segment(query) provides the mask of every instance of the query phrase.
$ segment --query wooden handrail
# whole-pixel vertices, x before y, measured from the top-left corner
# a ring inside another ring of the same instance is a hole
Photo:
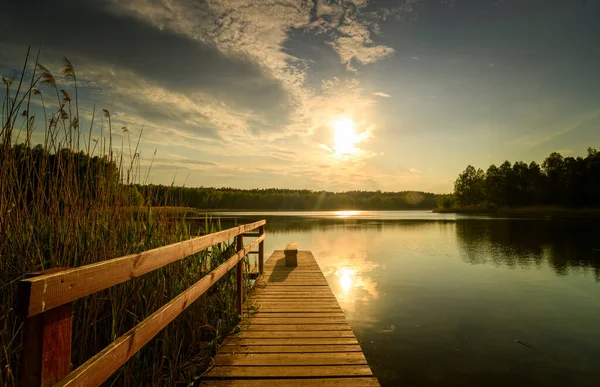
[[[21,281],[20,300],[21,314],[26,317],[30,317],[48,310],[137,277],[184,258],[212,246],[264,225],[266,221],[262,220],[257,222],[232,228],[215,233],[135,254],[129,255],[75,268],[68,269],[55,273],[43,275]]]
[[[263,267],[264,225],[267,221],[263,220],[186,241],[131,255],[77,268],[61,270],[51,269],[21,281],[19,299],[21,312],[25,318],[23,334],[23,357],[21,375],[21,386],[98,386],[135,354],[158,333],[232,268],[237,267],[236,309],[240,312],[242,301],[242,260],[254,246],[259,245],[259,267]],[[226,261],[127,332],[75,370],[70,373],[71,311],[72,301],[139,276],[181,259],[236,236],[237,252]],[[243,245],[244,233],[259,227],[258,238],[247,246]],[[48,358],[55,360],[47,362]]]

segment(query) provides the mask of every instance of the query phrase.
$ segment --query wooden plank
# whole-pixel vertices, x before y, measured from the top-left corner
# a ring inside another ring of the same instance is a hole
[[[317,307],[296,308],[281,306],[283,307],[277,307],[275,306],[270,308],[266,307],[261,307],[259,312],[263,312],[267,313],[271,312],[276,313],[291,313],[295,312],[314,313],[318,313],[323,311],[323,308]],[[342,311],[339,307],[335,309],[333,308],[327,308],[333,311],[339,310],[340,312]]]
[[[298,330],[309,331],[317,331],[321,330],[326,331],[351,331],[350,325],[346,324],[306,324],[284,325],[272,325],[242,324],[240,326],[243,331],[294,331]]]
[[[319,293],[323,293],[332,294],[332,292],[328,285],[326,286],[318,285],[320,286],[289,286],[284,288],[280,287],[271,286],[270,284],[265,284],[265,286],[263,289],[257,290],[263,293],[276,292],[302,292]]]
[[[262,307],[274,307],[278,306],[283,307],[292,307],[296,308],[309,307],[336,308],[339,308],[339,304],[336,302],[332,302],[325,300],[297,300],[288,299],[284,300],[269,300],[257,302],[253,304]]]
[[[282,338],[355,338],[354,334],[351,330],[337,331],[324,331],[320,330],[300,331],[287,331],[244,331],[228,336],[232,339],[261,338],[269,339]]]
[[[214,270],[151,315],[83,364],[58,383],[56,386],[80,386],[99,385],[137,352],[161,330],[199,297],[219,279],[238,263],[252,247],[259,243],[259,238],[248,245]]]
[[[250,295],[249,300],[248,298],[247,303],[251,302],[255,302],[255,300],[262,298],[280,298],[278,297],[292,298],[296,297],[299,298],[307,298],[311,297],[319,299],[336,299],[332,293],[320,292],[316,292],[312,294],[305,292],[288,292],[282,291],[280,292],[263,292]]]
[[[344,377],[353,376],[372,376],[372,372],[368,365],[354,365],[350,366],[344,365],[336,365],[332,366],[260,366],[248,367],[226,366],[215,366],[208,372],[205,378],[222,378],[226,377],[230,378],[234,377],[243,378],[254,378],[275,377],[279,378],[286,377],[329,377],[340,376]]]
[[[324,312],[323,311],[316,313],[298,312],[278,313],[280,312],[270,313],[260,313],[260,315],[256,314],[257,315],[252,314],[250,318],[244,321],[250,323],[254,323],[254,319],[268,319],[272,321],[280,321],[281,319],[292,318],[303,318],[307,317],[312,318],[345,318],[344,313],[339,311],[333,312]]]
[[[230,379],[216,380],[209,380],[201,381],[199,386],[206,387],[212,386],[217,387],[263,387],[269,385],[275,386],[296,387],[304,387],[308,386],[319,387],[378,387],[379,385],[376,378],[372,377],[354,377],[350,378],[315,378],[305,379],[301,378],[291,379],[242,379],[234,380]]]
[[[334,297],[326,295],[322,296],[294,296],[276,295],[274,296],[270,296],[252,297],[252,305],[257,305],[267,303],[275,303],[286,302],[290,303],[299,302],[309,302],[314,303],[323,302],[327,302],[335,299]]]
[[[272,345],[222,345],[219,349],[219,353],[231,352],[236,353],[322,353],[345,352],[362,352],[360,345],[320,345],[312,345],[292,346],[286,345],[282,346]]]
[[[270,275],[260,277],[256,287],[246,303],[247,312],[240,326],[241,330],[231,334],[224,340],[214,360],[214,366],[204,377],[203,385],[210,386],[212,382],[232,382],[234,386],[290,385],[295,386],[315,385],[349,387],[354,386],[379,386],[378,381],[374,378],[356,338],[326,280],[310,252],[299,252],[297,259],[299,267],[293,269],[287,268],[281,251],[275,251],[264,270],[270,270]],[[310,270],[304,271],[304,265],[310,265]]]
[[[347,338],[274,338],[270,339],[260,338],[260,339],[244,338],[240,339],[229,337],[224,340],[223,344],[234,345],[311,345],[317,344],[330,345],[339,345],[358,344],[357,339],[353,337]]]
[[[214,360],[217,365],[256,366],[269,365],[267,366],[278,365],[278,366],[285,365],[332,365],[355,364],[366,365],[367,362],[362,352],[337,352],[335,353],[326,353],[276,354],[240,354],[228,353],[218,354]]]
[[[342,316],[343,317],[298,317],[296,318],[292,317],[283,319],[277,318],[279,319],[258,317],[254,318],[250,318],[251,323],[254,324],[272,325],[275,324],[281,325],[282,324],[318,324],[341,323],[347,323],[346,319]]]
[[[263,325],[272,325],[276,324],[280,325],[297,324],[347,324],[346,317],[343,316],[339,317],[294,317],[280,318],[258,317],[251,318],[249,319],[252,324]],[[291,313],[276,313],[279,314],[293,314]]]
[[[268,286],[275,287],[297,287],[299,288],[311,286],[320,286],[324,287],[328,286],[327,282],[323,283],[324,282],[313,282],[309,283],[303,282],[296,282],[292,283],[286,282],[278,282],[270,281],[272,282],[267,282]]]
[[[74,301],[85,296],[137,277],[198,252],[204,249],[232,238],[242,233],[256,228],[265,224],[264,220],[254,223],[232,228],[219,232],[143,252],[75,268],[64,270],[60,272],[23,280],[29,284],[30,290],[26,316],[32,316],[55,307]],[[264,239],[264,235],[254,241],[252,245],[254,246]]]

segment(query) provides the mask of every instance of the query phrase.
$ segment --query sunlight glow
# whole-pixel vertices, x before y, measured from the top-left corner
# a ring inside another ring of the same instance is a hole
[[[339,282],[341,287],[345,293],[348,293],[351,288],[352,288],[353,284],[353,275],[355,274],[353,270],[343,268],[345,269],[341,269],[341,276]]]
[[[354,122],[350,119],[343,119],[334,122],[333,127],[335,130],[335,143],[333,147],[336,156],[341,157],[355,153],[359,150],[354,146],[362,140],[361,136],[356,134],[354,128]]]
[[[334,211],[335,216],[339,218],[345,218],[358,215],[359,213],[359,211],[353,210],[343,210],[341,211]]]

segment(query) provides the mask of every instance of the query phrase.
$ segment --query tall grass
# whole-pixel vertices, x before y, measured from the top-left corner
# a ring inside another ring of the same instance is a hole
[[[0,139],[0,316],[0,385],[17,385],[19,380],[22,320],[14,312],[18,281],[27,273],[53,267],[74,267],[174,243],[195,236],[185,220],[173,221],[166,211],[154,211],[151,205],[157,205],[150,191],[143,199],[133,185],[141,174],[138,145],[117,147],[109,110],[104,109],[101,117],[97,117],[94,109],[90,112],[89,127],[81,128],[76,72],[73,65],[66,59],[59,79],[28,52],[21,73],[12,79],[2,78],[4,85]],[[72,362],[75,368],[218,265],[233,253],[233,244],[225,243],[149,274],[79,300],[74,306]],[[235,274],[228,274],[203,297],[180,316],[114,375],[108,382],[119,385],[164,385],[187,384],[206,367],[220,337],[234,325],[238,318],[235,312]],[[43,135],[43,142],[34,147],[32,137]],[[217,231],[208,224],[199,231],[205,233]],[[131,142],[127,128],[122,128],[121,135]]]

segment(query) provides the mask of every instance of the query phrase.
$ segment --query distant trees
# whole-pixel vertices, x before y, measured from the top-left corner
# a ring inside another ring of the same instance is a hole
[[[464,205],[479,205],[484,203],[486,195],[485,194],[485,174],[483,170],[479,169],[476,170],[473,166],[469,165],[462,174],[461,173],[455,182],[454,189],[455,196],[459,204]]]
[[[338,193],[325,191],[279,189],[256,189],[246,190],[230,188],[216,188],[204,187],[194,188],[159,185],[138,185],[138,190],[145,197],[154,197],[160,204],[164,203],[168,205],[183,205],[203,209],[246,209],[269,210],[388,210],[415,209],[432,209],[436,207],[437,194],[413,191],[395,192],[367,191],[351,191]]]
[[[458,204],[462,206],[480,206],[484,205],[493,207],[508,206],[555,205],[569,207],[600,207],[600,154],[595,148],[588,148],[586,157],[564,157],[556,152],[551,153],[544,161],[541,166],[532,161],[529,165],[519,160],[513,164],[506,160],[499,168],[492,164],[485,172],[470,165],[459,175],[454,184],[454,193]]]

